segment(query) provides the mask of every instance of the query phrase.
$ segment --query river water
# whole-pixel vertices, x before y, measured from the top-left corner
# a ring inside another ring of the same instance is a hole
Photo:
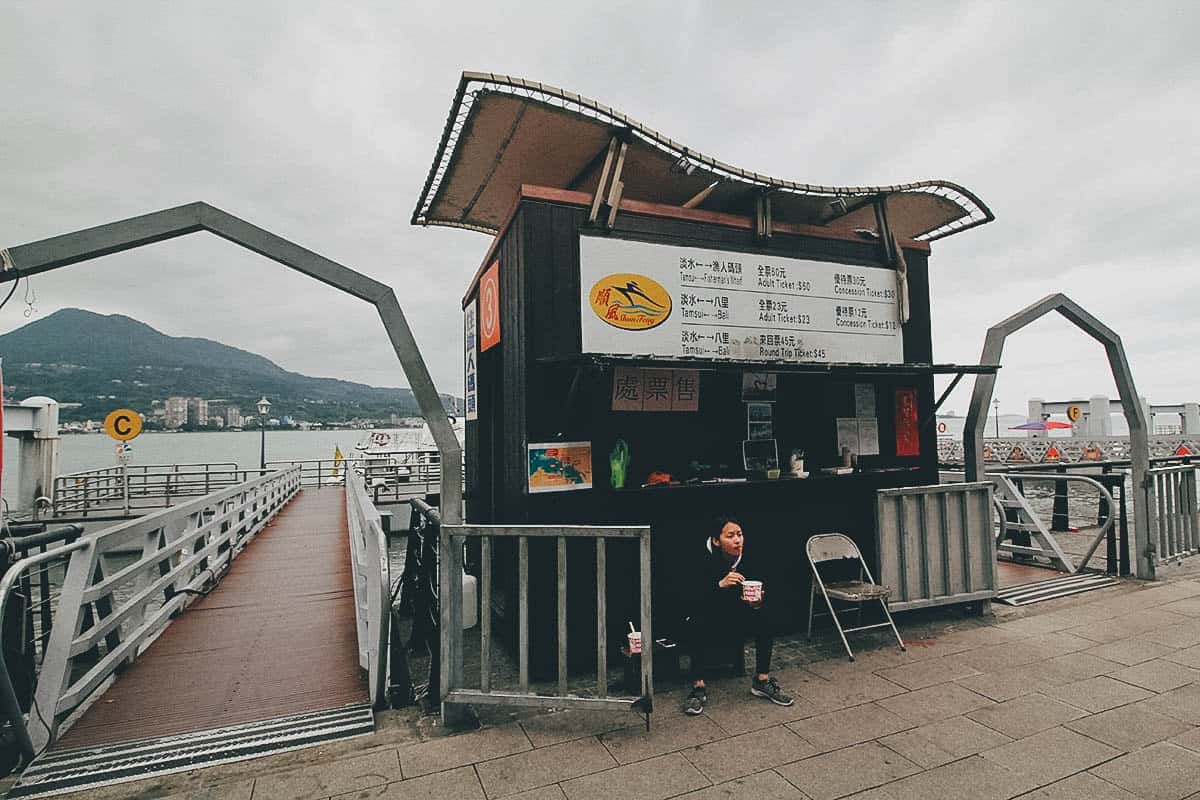
[[[131,464],[160,464],[234,462],[241,468],[259,467],[261,431],[238,432],[144,433],[132,442]],[[345,454],[350,454],[356,444],[370,433],[362,430],[301,431],[268,431],[266,435],[266,460],[332,459],[336,446]],[[117,465],[116,442],[104,434],[64,435],[61,440],[59,474]],[[5,442],[4,457],[3,497],[8,501],[17,492],[17,442],[11,439]],[[414,429],[414,436],[420,435],[420,429]]]

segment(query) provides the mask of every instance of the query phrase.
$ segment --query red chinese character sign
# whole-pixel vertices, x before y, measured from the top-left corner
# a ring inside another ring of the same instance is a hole
[[[489,267],[480,280],[479,289],[479,316],[480,352],[484,352],[500,342],[501,335],[500,326],[499,297],[499,285],[498,280],[499,264],[497,260]]]
[[[920,456],[919,422],[918,416],[917,393],[915,389],[908,388],[895,390],[896,455],[900,457],[907,456]]]

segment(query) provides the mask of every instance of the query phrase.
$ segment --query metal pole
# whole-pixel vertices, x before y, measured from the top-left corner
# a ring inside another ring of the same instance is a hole
[[[260,472],[265,474],[265,415],[260,414],[260,427],[261,431],[260,452]]]

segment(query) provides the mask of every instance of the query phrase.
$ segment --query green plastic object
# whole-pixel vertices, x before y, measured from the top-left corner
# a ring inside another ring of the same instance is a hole
[[[609,456],[610,466],[610,479],[613,489],[622,489],[625,484],[627,468],[630,461],[629,447],[624,439],[618,438],[615,442]]]

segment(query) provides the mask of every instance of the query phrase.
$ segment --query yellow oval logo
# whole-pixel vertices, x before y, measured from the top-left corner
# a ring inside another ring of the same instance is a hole
[[[592,310],[600,319],[617,328],[634,331],[651,329],[665,322],[672,310],[672,300],[667,291],[656,281],[646,276],[632,273],[618,273],[607,276],[596,282],[590,290],[589,299]]]

